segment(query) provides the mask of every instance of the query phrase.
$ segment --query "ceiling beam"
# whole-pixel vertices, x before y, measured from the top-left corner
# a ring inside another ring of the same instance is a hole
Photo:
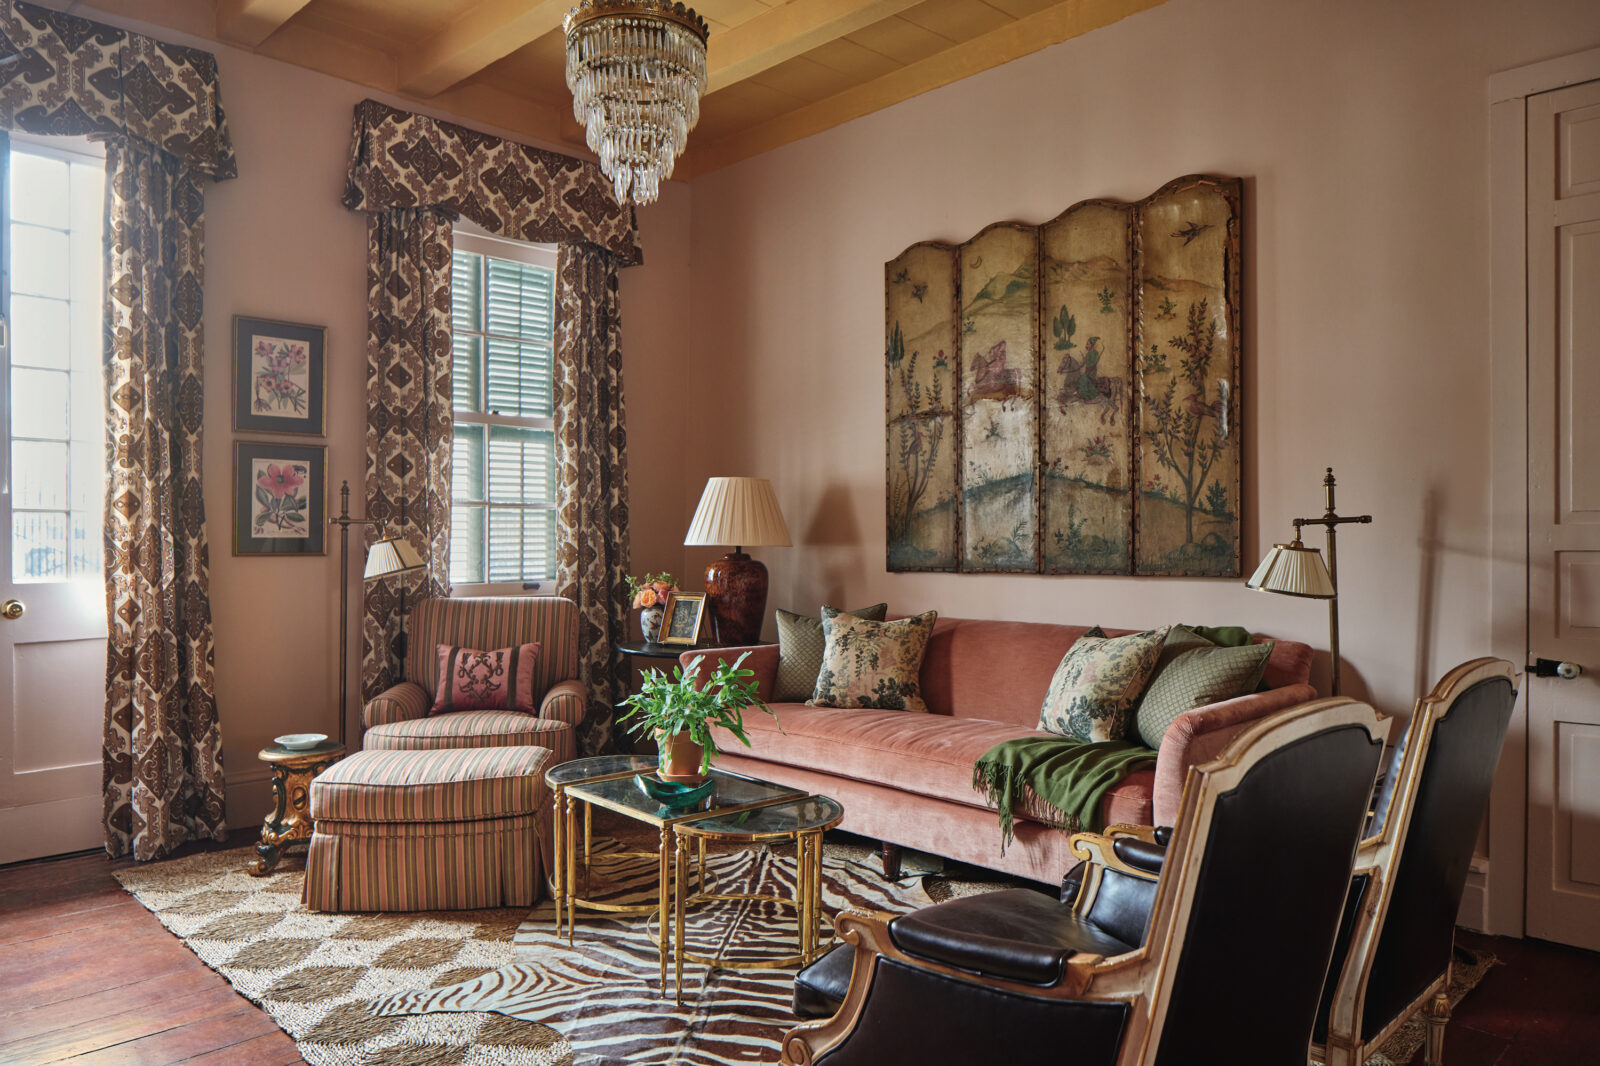
[[[1057,4],[827,98],[777,116],[709,144],[697,145],[691,133],[689,148],[677,167],[677,175],[690,179],[809,136],[1099,28],[1167,1],[1163,0],[1063,0]]]
[[[708,93],[753,76],[797,56],[913,7],[923,0],[789,0],[715,36],[708,50]]]
[[[404,92],[431,98],[557,28],[574,0],[484,0],[447,25],[442,31],[400,57],[400,88]]]
[[[216,20],[217,34],[222,40],[251,49],[257,47],[309,3],[309,0],[216,0]]]

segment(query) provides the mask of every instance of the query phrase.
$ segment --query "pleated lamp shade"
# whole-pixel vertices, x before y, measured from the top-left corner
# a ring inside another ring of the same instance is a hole
[[[1319,550],[1305,547],[1298,539],[1289,545],[1276,543],[1247,583],[1247,587],[1255,590],[1308,598],[1329,599],[1335,597],[1335,587]]]
[[[425,562],[409,541],[399,537],[384,537],[373,544],[368,552],[363,579],[368,580],[425,567]]]
[[[707,483],[684,542],[688,546],[790,546],[792,542],[770,481],[765,478],[743,477],[712,477]]]

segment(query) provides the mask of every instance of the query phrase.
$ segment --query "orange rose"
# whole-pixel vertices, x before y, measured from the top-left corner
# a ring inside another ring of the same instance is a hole
[[[636,601],[638,606],[642,608],[648,608],[654,606],[657,602],[658,598],[656,593],[652,587],[645,587],[639,593]]]

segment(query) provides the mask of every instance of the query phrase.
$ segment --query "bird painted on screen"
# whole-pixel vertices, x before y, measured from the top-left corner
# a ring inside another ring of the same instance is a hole
[[[1212,228],[1212,224],[1201,225],[1191,220],[1178,230],[1172,232],[1171,236],[1175,238],[1183,237],[1184,246],[1188,245],[1202,233]]]

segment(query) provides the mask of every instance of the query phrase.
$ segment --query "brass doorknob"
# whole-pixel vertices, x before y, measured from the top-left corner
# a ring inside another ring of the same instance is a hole
[[[0,616],[7,620],[14,620],[22,616],[25,610],[25,604],[17,599],[7,599],[0,607]]]

